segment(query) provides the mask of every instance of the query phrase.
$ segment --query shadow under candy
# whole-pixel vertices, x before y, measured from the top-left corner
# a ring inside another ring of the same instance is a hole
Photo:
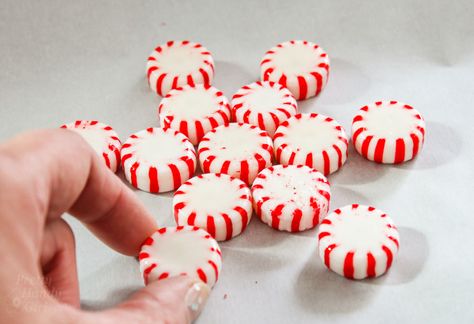
[[[400,237],[400,248],[394,263],[393,265],[387,274],[383,276],[384,279],[383,284],[394,285],[404,284],[413,280],[421,273],[429,254],[429,246],[425,235],[421,232],[415,229],[401,226],[398,229]],[[375,280],[366,280],[367,283],[379,285],[382,282]]]
[[[331,104],[336,105],[351,103],[356,99],[362,96],[370,87],[370,77],[363,71],[361,67],[351,62],[341,58],[336,57],[331,59],[331,62],[329,79],[324,94],[324,101]]]
[[[341,106],[337,108],[343,109],[347,113],[354,114],[360,107],[352,105],[355,100],[363,95],[370,87],[370,80],[367,74],[362,71],[360,67],[350,62],[340,58],[331,58],[329,81],[321,93],[317,97],[313,97],[306,100],[298,101],[298,108],[301,113],[317,112],[329,116],[333,116],[337,113],[334,106]],[[351,104],[350,106],[346,106],[346,104]]]
[[[263,223],[254,213],[249,224],[243,233],[229,241],[218,243],[223,247],[230,247],[239,249],[244,248],[256,249],[270,247],[276,247],[282,244],[291,237],[291,233],[280,231],[278,231]]]
[[[332,272],[325,267],[319,258],[316,250],[311,256],[298,276],[294,290],[298,302],[305,310],[315,313],[351,313],[369,303],[376,293],[374,288],[361,282],[347,279]]]
[[[410,170],[412,169],[417,170],[431,169],[439,167],[448,163],[458,157],[462,151],[463,145],[463,141],[457,130],[445,124],[430,121],[426,121],[426,129],[425,142],[422,149],[414,160],[403,163],[404,164],[394,165],[395,168]]]
[[[346,163],[336,173],[329,175],[328,178],[331,184],[341,184],[345,185],[354,184],[363,184],[375,182],[386,174],[389,170],[390,166],[377,163],[368,160],[361,156],[354,148],[351,141],[348,147],[349,154]]]
[[[215,61],[215,70],[216,72],[214,76],[213,85],[224,92],[225,96],[231,101],[233,94],[241,87],[245,85],[259,80],[259,71],[255,71],[255,73],[252,73],[246,70],[241,66],[237,64],[231,62],[221,61],[217,60],[219,61]]]

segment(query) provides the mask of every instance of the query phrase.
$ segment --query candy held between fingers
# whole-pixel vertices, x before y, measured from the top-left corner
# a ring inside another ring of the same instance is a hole
[[[205,230],[218,241],[228,240],[244,231],[250,221],[252,214],[252,203],[250,190],[244,182],[238,179],[225,174],[219,174],[209,173],[194,177],[184,183],[175,193],[173,201],[173,206],[174,214],[177,225],[184,225],[197,226]]]
[[[291,165],[286,166],[276,165],[265,169],[259,173],[253,184],[252,189],[253,203],[256,214],[263,222],[275,229],[284,231],[295,232],[303,231],[314,227],[325,217],[329,209],[330,195],[330,187],[326,178],[319,172],[306,166],[298,165],[299,166]]]
[[[160,122],[163,128],[171,128],[178,131],[187,136],[193,145],[197,145],[204,134],[221,125],[227,125],[230,120],[230,106],[228,101],[221,91],[211,86],[202,84],[196,85],[187,85],[170,91],[162,100],[158,108]]]
[[[125,142],[122,147],[121,153],[123,169],[125,174],[125,178],[136,188],[153,193],[164,192],[177,189],[180,185],[194,174],[196,166],[196,155],[194,147],[188,139],[182,134],[177,131],[170,129],[165,130],[161,128],[149,128],[131,135]]]
[[[348,139],[344,130],[340,124],[332,118],[320,114],[313,113],[309,114],[299,114],[292,117],[280,125],[274,136],[274,143],[276,159],[280,164],[287,165],[306,165],[321,172],[326,176],[338,170],[345,162],[347,158]]]
[[[385,213],[373,207],[363,205],[353,204],[335,210],[322,221],[318,231],[319,253],[322,260],[327,267],[338,274],[351,279],[361,279],[380,276],[390,268],[399,248],[399,236],[398,231],[393,222]]]
[[[220,126],[209,132],[203,137],[199,145],[198,154],[201,168],[204,173],[225,173],[240,179],[246,183],[251,184],[259,172],[265,168],[272,165],[273,149],[272,141],[266,132],[253,125],[236,123],[231,123],[226,126]]]
[[[147,76],[150,88],[155,91],[159,96],[164,96],[172,89],[187,85],[204,84],[209,86],[212,82],[214,74],[214,62],[211,53],[204,47],[201,44],[188,41],[170,41],[157,47],[150,55],[147,62]]]
[[[280,84],[273,82],[262,82],[258,81],[244,86],[235,93],[232,99],[232,114],[235,121],[241,123],[246,123],[258,126],[261,130],[266,130],[271,137],[279,125],[290,117],[296,114],[297,110],[297,103],[290,91]]]
[[[294,97],[298,100],[308,99],[319,94],[326,84],[329,76],[329,58],[326,52],[318,45],[307,41],[299,40],[293,40],[281,43],[267,51],[261,62],[261,80],[277,82],[290,90]]]
[[[369,160],[380,163],[393,164],[401,163],[412,159],[418,154],[421,149],[424,142],[425,134],[425,124],[424,120],[418,111],[406,104],[396,101],[379,101],[369,105],[362,107],[354,118],[352,126],[352,141],[357,152]]]
[[[82,136],[85,140],[104,161],[108,168],[112,170],[115,173],[120,165],[120,155],[121,143],[117,134],[111,126],[95,121],[78,120],[74,122],[62,125],[60,128],[71,130]]]
[[[181,275],[187,275],[208,284],[212,288],[218,279],[222,264],[221,252],[217,242],[205,231],[197,227],[187,226],[178,226],[176,227],[165,227],[158,230],[148,238],[146,239],[141,248],[139,255],[140,270],[146,284],[156,280],[160,280]]]

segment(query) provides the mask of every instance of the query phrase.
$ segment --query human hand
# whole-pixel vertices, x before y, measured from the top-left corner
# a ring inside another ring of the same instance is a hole
[[[190,278],[183,276],[151,283],[134,294],[131,298],[114,308],[98,312],[88,312],[80,310],[80,304],[75,252],[74,236],[69,226],[60,216],[66,211],[80,220],[85,226],[110,247],[124,254],[137,256],[142,241],[158,227],[153,218],[136,197],[103,163],[80,136],[68,130],[45,130],[28,133],[0,145],[0,258],[2,265],[0,269],[0,316],[5,323],[72,323],[76,322],[95,323],[188,323],[198,316],[209,294],[209,289],[206,284],[193,282]]]

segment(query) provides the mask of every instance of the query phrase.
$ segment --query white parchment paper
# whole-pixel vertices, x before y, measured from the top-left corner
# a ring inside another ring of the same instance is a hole
[[[1,0],[0,7],[0,139],[4,140],[22,131],[35,128],[53,127],[77,119],[98,119],[115,127],[122,139],[140,129],[158,125],[157,110],[159,98],[148,89],[145,74],[146,58],[155,45],[171,39],[188,39],[200,42],[210,49],[216,62],[215,85],[229,97],[241,86],[258,78],[260,60],[266,50],[279,42],[292,39],[305,39],[317,42],[328,51],[331,59],[331,73],[328,85],[319,98],[300,102],[300,112],[318,112],[334,117],[350,132],[351,120],[358,108],[377,99],[393,99],[410,103],[422,113],[427,123],[426,144],[417,160],[398,166],[383,166],[366,161],[351,149],[348,162],[338,173],[330,176],[333,209],[351,203],[371,204],[387,212],[400,228],[401,250],[390,272],[379,279],[356,282],[347,280],[326,270],[317,256],[315,230],[297,234],[277,233],[254,218],[244,235],[223,244],[223,272],[198,323],[449,323],[474,323],[474,281],[473,277],[474,219],[472,212],[473,177],[474,67],[474,5],[473,1],[249,1],[62,1],[58,0],[30,1]],[[82,304],[86,309],[99,309],[117,304],[142,285],[137,262],[108,249],[72,218],[67,218],[75,231]],[[173,224],[170,194],[158,195],[135,192],[163,226]]]

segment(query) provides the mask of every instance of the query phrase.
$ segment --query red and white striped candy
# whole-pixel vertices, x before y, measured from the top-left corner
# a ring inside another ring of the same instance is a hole
[[[297,40],[294,40],[281,43],[267,51],[261,62],[261,79],[264,81],[272,81],[277,82],[290,90],[294,97],[298,100],[308,99],[319,94],[327,83],[329,72],[329,58],[326,52],[316,44],[307,41]]]
[[[170,129],[165,130],[161,128],[149,128],[131,135],[125,142],[122,147],[121,153],[123,169],[125,174],[125,178],[136,188],[153,193],[164,192],[177,189],[180,185],[194,174],[196,166],[196,155],[194,147],[188,139],[182,134],[177,131]]]
[[[289,90],[281,85],[274,82],[262,82],[258,81],[242,87],[236,92],[232,99],[232,114],[235,121],[242,123],[246,123],[258,126],[261,130],[266,130],[271,137],[279,125],[290,117],[296,114],[297,110],[297,105],[296,101]]]
[[[333,271],[347,278],[354,279],[363,279],[369,277],[376,277],[385,273],[390,267],[399,248],[399,235],[396,227],[393,222],[384,212],[369,206],[354,204],[335,210],[323,220],[319,228],[318,236],[319,248],[319,255],[326,266]]]
[[[280,125],[274,136],[274,143],[276,158],[279,163],[285,165],[306,165],[319,171],[325,175],[335,172],[345,163],[347,156],[348,139],[344,130],[340,124],[332,118],[320,114],[313,113],[309,114],[299,114],[292,117]]]
[[[221,252],[217,242],[205,231],[197,227],[185,226],[179,226],[175,227],[165,227],[158,230],[143,242],[139,256],[140,270],[144,278],[145,284],[155,281],[182,275],[187,275],[208,284],[211,289],[218,279],[222,265]]]
[[[74,131],[81,135],[85,140],[104,161],[108,168],[112,170],[115,173],[120,165],[120,156],[121,142],[117,134],[112,127],[94,120],[90,121],[84,120],[77,120],[77,121],[62,125],[60,128],[67,129]]]
[[[288,166],[276,165],[265,169],[259,173],[252,186],[253,206],[258,217],[265,223],[275,229],[283,231],[298,232],[315,227],[326,215],[329,209],[330,197],[330,187],[326,178],[319,172],[306,166],[298,165],[299,166],[291,165]]]
[[[260,129],[256,126],[248,124],[232,123],[225,126],[220,126],[209,132],[203,137],[199,145],[198,154],[201,168],[204,173],[225,173],[240,179],[246,183],[251,184],[259,172],[265,168],[272,165],[273,149],[272,141],[267,132]]]
[[[209,85],[212,83],[214,72],[214,62],[210,52],[200,44],[188,41],[169,41],[166,43],[156,47],[149,57],[147,63],[147,75],[150,87],[160,96],[164,96],[172,89],[187,85],[204,84]]]
[[[379,101],[370,105],[362,107],[354,118],[352,126],[352,140],[356,149],[361,155],[370,160],[380,163],[395,164],[404,162],[413,159],[421,149],[424,142],[425,134],[425,122],[419,112],[408,105],[397,101]]]
[[[186,136],[187,136],[193,145],[197,145],[205,133],[220,125],[227,125],[230,120],[230,106],[227,99],[220,90],[208,85],[199,84],[197,85],[187,85],[170,91],[162,100],[158,108],[160,123],[163,128],[171,128],[179,131]]]
[[[250,221],[252,214],[252,200],[250,190],[244,182],[238,179],[225,174],[217,174],[209,173],[194,177],[184,183],[175,193],[173,201],[173,205],[174,215],[177,225],[186,225],[197,226],[205,230],[218,241],[229,240],[244,231]]]

